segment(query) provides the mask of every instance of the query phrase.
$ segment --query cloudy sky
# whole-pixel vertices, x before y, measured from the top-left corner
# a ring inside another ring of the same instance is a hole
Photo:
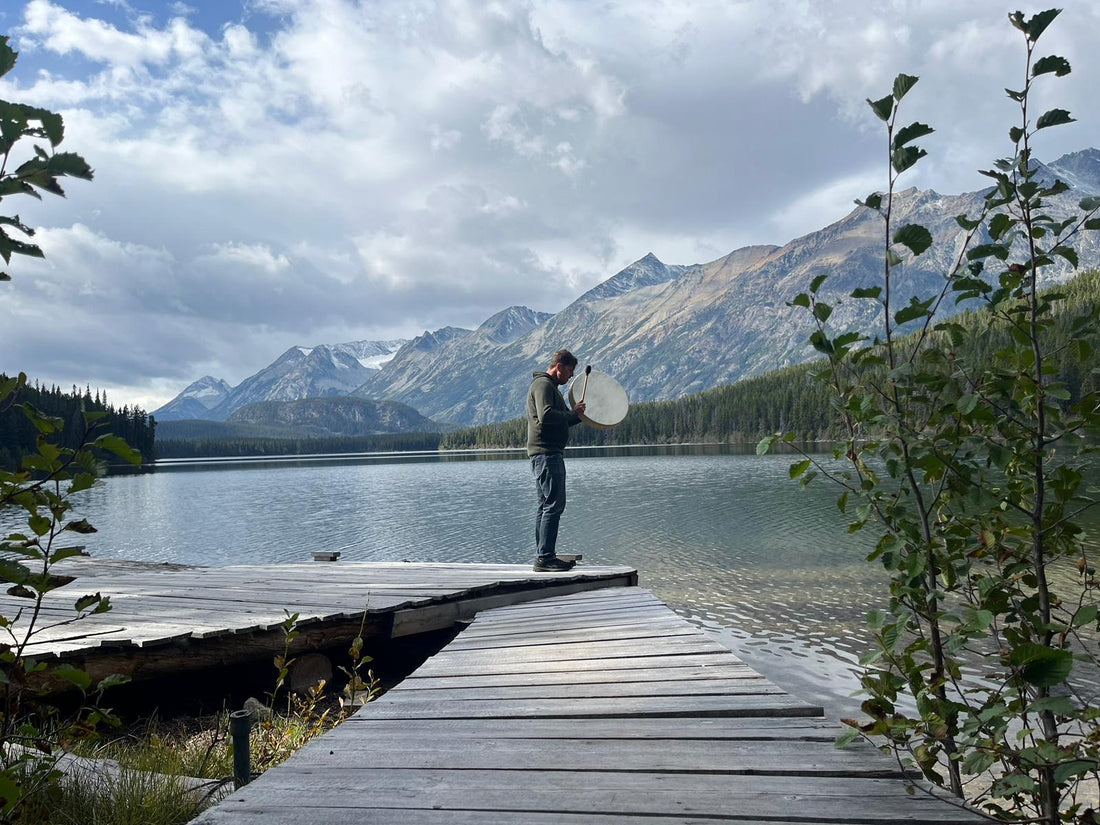
[[[886,95],[897,72],[919,75],[904,118],[930,123],[938,132],[922,142],[931,154],[905,182],[951,194],[984,186],[977,171],[1011,150],[1005,135],[1020,117],[1002,89],[1023,85],[1023,39],[1005,17],[1015,6],[983,0],[193,0],[3,0],[0,27],[20,54],[16,68],[0,81],[0,97],[63,112],[67,149],[81,153],[95,169],[95,182],[70,181],[66,200],[8,197],[0,210],[37,227],[45,261],[14,258],[0,290],[0,371],[22,372],[47,383],[104,388],[112,402],[157,407],[204,373],[238,384],[291,346],[407,336],[449,325],[472,327],[510,304],[555,311],[649,251],[673,265],[711,261],[747,244],[784,242],[833,222],[885,181],[884,137],[864,99]],[[1100,142],[1094,91],[1100,75],[1100,3],[1070,0],[1039,46],[1071,60],[1073,75],[1045,83],[1035,109],[1068,108],[1079,122],[1042,133],[1037,153],[1047,160]]]

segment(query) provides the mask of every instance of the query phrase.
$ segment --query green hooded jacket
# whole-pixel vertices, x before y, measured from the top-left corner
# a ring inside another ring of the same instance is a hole
[[[568,440],[570,427],[580,423],[580,417],[568,407],[554,379],[546,372],[535,372],[527,399],[527,416],[528,432],[527,453],[529,457],[563,452]]]

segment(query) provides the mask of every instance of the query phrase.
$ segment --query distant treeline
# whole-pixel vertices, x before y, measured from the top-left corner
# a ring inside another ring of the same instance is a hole
[[[108,413],[95,431],[93,437],[106,433],[112,433],[125,439],[130,446],[140,451],[144,460],[152,460],[154,456],[155,421],[141,408],[125,406],[120,410],[107,403],[105,394],[87,388],[82,393],[75,385],[69,393],[56,386],[44,388],[36,383],[20,389],[0,405],[0,468],[15,468],[25,455],[35,452],[38,431],[18,405],[29,404],[45,415],[62,419],[66,424],[59,438],[51,438],[53,442],[65,447],[78,447],[84,431],[83,411]]]
[[[729,385],[667,401],[633,403],[624,421],[612,429],[601,429],[580,425],[570,430],[570,444],[576,446],[626,445],[630,444],[653,445],[688,443],[738,443],[755,441],[764,435],[779,430],[796,431],[804,441],[828,436],[826,413],[828,406],[826,391],[811,379],[812,364],[789,367]],[[527,437],[525,417],[479,426],[441,436],[441,449],[468,449],[524,446]]]
[[[304,437],[298,438],[235,438],[227,439],[201,438],[193,440],[171,440],[159,442],[156,447],[157,457],[162,459],[177,458],[295,455],[330,453],[431,451],[439,449],[440,435],[436,433],[401,433],[363,436]]]
[[[770,433],[792,431],[803,441],[832,439],[838,436],[827,389],[813,379],[812,374],[823,367],[824,360],[787,368],[675,400],[632,404],[626,419],[612,430],[600,430],[582,425],[571,429],[570,444],[581,446],[598,445],[753,442]],[[1072,402],[1100,388],[1095,354],[1084,359],[1077,351],[1059,346],[1073,317],[1090,313],[1094,324],[1100,322],[1100,272],[1090,271],[1055,289],[1065,296],[1052,334],[1050,363],[1059,379],[1067,383]],[[526,425],[524,417],[508,421],[469,428],[441,436],[441,449],[519,447],[526,443]],[[959,314],[950,319],[966,329],[966,358],[985,361],[1008,342],[1008,334],[1001,325],[991,326],[984,310]]]

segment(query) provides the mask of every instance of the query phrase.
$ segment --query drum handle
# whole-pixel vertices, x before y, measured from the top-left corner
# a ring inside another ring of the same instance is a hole
[[[583,403],[585,398],[585,394],[587,389],[588,377],[591,371],[591,365],[586,365],[584,382],[582,388],[582,393],[578,403]]]

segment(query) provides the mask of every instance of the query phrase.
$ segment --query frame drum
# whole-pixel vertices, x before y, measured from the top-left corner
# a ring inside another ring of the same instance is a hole
[[[576,374],[569,388],[568,397],[571,406],[575,406],[583,393],[587,411],[579,417],[586,423],[597,428],[606,429],[614,427],[625,418],[629,406],[627,394],[622,386],[608,374],[593,369],[587,376],[587,387],[585,387],[585,376],[583,372]]]

